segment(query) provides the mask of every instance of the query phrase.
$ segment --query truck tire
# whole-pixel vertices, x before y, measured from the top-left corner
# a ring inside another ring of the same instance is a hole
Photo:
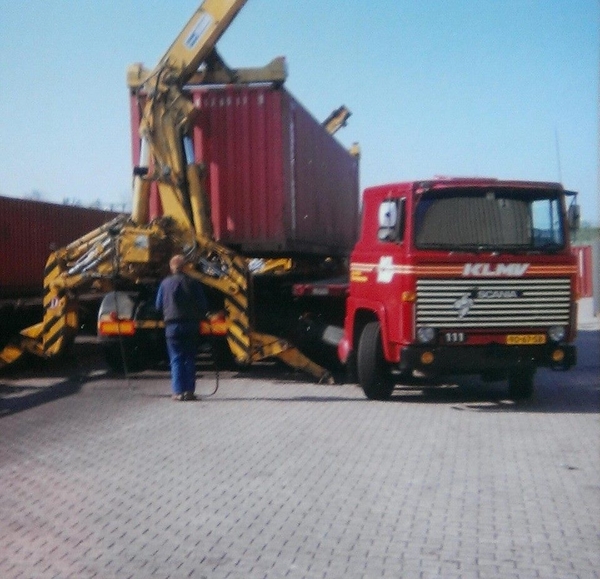
[[[358,374],[358,381],[368,399],[375,400],[388,400],[393,392],[394,385],[389,368],[383,356],[383,352],[381,338],[381,331],[379,322],[370,322],[364,328],[360,337],[358,348],[357,364]]]
[[[534,387],[534,381],[535,369],[529,368],[515,368],[510,371],[508,376],[509,398],[515,401],[529,399],[533,395]]]

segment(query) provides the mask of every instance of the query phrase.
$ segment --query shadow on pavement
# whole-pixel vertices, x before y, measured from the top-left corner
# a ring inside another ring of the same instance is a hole
[[[365,399],[352,397],[336,396],[291,396],[287,397],[281,396],[253,396],[249,395],[248,397],[233,397],[229,396],[220,398],[216,397],[213,399],[215,403],[244,402],[288,402],[292,403],[301,402],[317,403],[346,402],[355,402],[364,403],[369,402]]]
[[[470,377],[461,378],[451,385],[421,389],[404,389],[400,387],[395,390],[391,400],[398,403],[423,404],[442,404],[449,405],[455,410],[477,412],[565,413],[580,413],[587,414],[600,413],[600,383],[591,376],[583,380],[576,380],[572,374],[563,374],[566,384],[562,385],[554,372],[547,370],[540,370],[536,377],[536,384],[533,397],[529,400],[513,401],[508,398],[508,389],[505,382],[486,383]]]
[[[47,361],[31,356],[26,355],[15,364],[4,369],[0,379],[0,418],[20,412],[78,393],[85,383],[104,378],[104,374],[98,375],[93,371],[103,367],[97,355],[97,350],[90,342],[81,344],[76,344],[71,354]]]
[[[7,385],[0,382],[0,418],[33,408],[46,403],[75,394],[82,388],[82,381],[76,377],[69,377],[64,380],[55,384],[49,386],[45,386],[41,384],[30,384],[15,386]]]

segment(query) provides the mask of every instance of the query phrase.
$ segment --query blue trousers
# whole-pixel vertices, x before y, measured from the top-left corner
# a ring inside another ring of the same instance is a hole
[[[195,360],[198,342],[198,330],[195,323],[190,327],[186,324],[173,324],[174,327],[168,326],[166,334],[166,340],[171,369],[171,380],[172,390],[174,394],[179,395],[188,392],[194,393],[195,389]]]

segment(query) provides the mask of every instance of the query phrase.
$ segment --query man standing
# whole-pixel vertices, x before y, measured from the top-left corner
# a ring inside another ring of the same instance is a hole
[[[207,302],[201,283],[183,272],[185,261],[184,255],[178,254],[171,258],[169,265],[171,274],[162,281],[159,287],[156,299],[156,308],[163,316],[165,323],[165,333],[171,368],[172,399],[177,401],[188,400],[195,400],[195,357],[198,345],[200,320],[205,316],[207,309]]]

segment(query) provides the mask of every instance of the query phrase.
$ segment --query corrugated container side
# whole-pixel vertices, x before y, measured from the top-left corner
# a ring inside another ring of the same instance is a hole
[[[190,95],[198,111],[194,127],[194,144],[196,161],[205,163],[213,226],[217,240],[251,254],[307,252],[328,255],[347,255],[355,242],[359,225],[359,205],[358,160],[351,156],[310,114],[286,89],[261,86],[229,86],[217,88],[193,87]],[[139,157],[139,139],[137,131],[139,110],[135,101],[132,105],[132,131],[134,165]],[[150,204],[151,219],[162,213],[156,187],[152,187]]]
[[[65,246],[115,217],[118,213],[55,204],[43,202],[0,197],[0,298],[10,298],[40,296],[43,288],[44,267],[51,251]]]
[[[208,170],[207,183],[216,238],[227,244],[238,245],[245,249],[265,248],[273,250],[282,249],[282,242],[285,237],[283,156],[285,152],[282,134],[281,96],[278,91],[231,89],[195,91],[194,102],[199,111],[195,129],[195,148],[197,160],[205,161]]]
[[[286,90],[267,87],[224,87],[226,88],[195,90],[193,100],[199,111],[194,138],[197,159],[206,162],[208,169],[208,188],[211,199],[212,217],[217,239],[250,253],[273,252],[277,253],[298,252],[347,255],[354,244],[358,228],[358,163]]]
[[[593,297],[593,268],[592,247],[590,244],[585,246],[574,246],[570,249],[577,259],[578,274],[577,281],[577,290],[580,297]]]
[[[292,190],[289,194],[293,203],[292,214],[293,222],[289,237],[299,249],[319,253],[331,252],[348,254],[356,242],[359,224],[358,189],[358,160],[350,155],[289,93],[283,93],[288,102],[286,109],[290,116],[291,147],[292,154],[291,165],[293,173],[289,186]]]

